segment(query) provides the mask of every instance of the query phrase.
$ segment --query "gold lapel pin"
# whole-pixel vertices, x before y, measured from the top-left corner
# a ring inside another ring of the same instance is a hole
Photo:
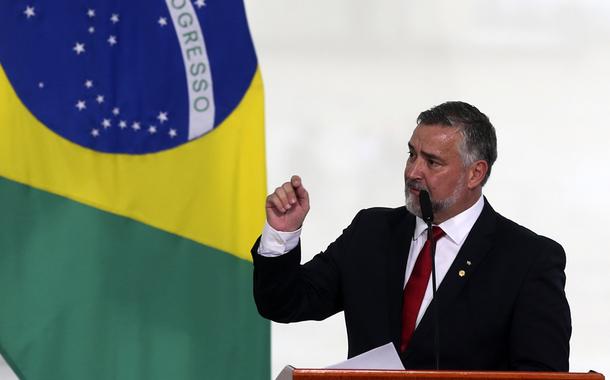
[[[460,270],[458,273],[458,274],[460,277],[464,277],[466,273],[464,270]]]

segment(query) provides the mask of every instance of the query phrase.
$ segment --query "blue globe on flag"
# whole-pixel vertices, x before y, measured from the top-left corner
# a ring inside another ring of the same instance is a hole
[[[216,128],[238,105],[252,80],[257,64],[241,0],[201,0],[109,1],[101,0],[79,1],[58,0],[51,2],[30,2],[14,1],[0,14],[0,61],[20,99],[43,124],[56,133],[77,144],[97,151],[109,153],[144,154],[166,150],[200,137]]]

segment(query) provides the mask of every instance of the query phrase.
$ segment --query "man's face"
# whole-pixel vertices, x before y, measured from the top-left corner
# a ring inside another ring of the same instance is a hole
[[[465,167],[459,150],[459,146],[463,138],[458,128],[435,125],[419,125],[414,131],[409,143],[409,157],[406,164],[405,173],[405,193],[407,209],[412,213],[421,217],[421,212],[419,204],[419,191],[423,189],[427,190],[431,198],[434,215],[434,222],[438,224],[456,215],[471,206],[478,198],[478,194],[468,187],[469,170]]]

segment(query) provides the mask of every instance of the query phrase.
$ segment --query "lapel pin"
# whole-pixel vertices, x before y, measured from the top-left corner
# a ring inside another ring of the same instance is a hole
[[[464,277],[466,273],[464,270],[460,270],[458,273],[458,274],[460,277]]]
[[[472,264],[470,260],[467,260],[466,263],[469,267],[471,264]]]

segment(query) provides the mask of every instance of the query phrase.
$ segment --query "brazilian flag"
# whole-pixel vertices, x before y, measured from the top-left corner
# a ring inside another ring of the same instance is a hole
[[[0,5],[0,352],[20,379],[269,379],[270,325],[258,316],[251,295],[250,245],[260,231],[264,218],[265,177],[262,81],[241,0],[1,0]]]

